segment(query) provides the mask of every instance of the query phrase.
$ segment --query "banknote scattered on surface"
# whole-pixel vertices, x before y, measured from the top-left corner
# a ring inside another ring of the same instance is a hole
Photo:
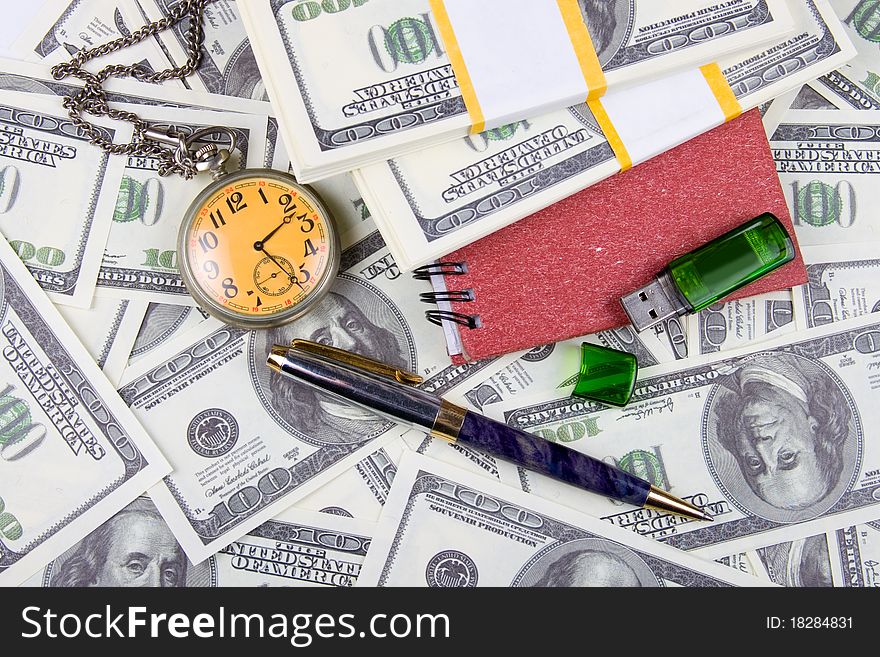
[[[0,560],[0,584],[19,583],[121,509],[170,471],[168,464],[84,348],[9,245],[0,240],[0,330],[3,356],[0,366]]]
[[[723,586],[760,586],[762,581],[715,563],[706,561],[649,539],[635,538],[625,531],[593,518],[426,457],[409,454],[402,461],[393,490],[362,569],[358,585],[453,587],[498,586],[527,587],[635,586],[647,587],[668,586],[714,587]]]

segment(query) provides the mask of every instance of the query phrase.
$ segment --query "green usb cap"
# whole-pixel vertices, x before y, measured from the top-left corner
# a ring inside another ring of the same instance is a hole
[[[581,346],[582,356],[580,373],[573,396],[601,402],[609,405],[623,407],[629,402],[634,392],[638,371],[637,358],[632,354],[586,343]]]
[[[796,255],[794,243],[783,224],[773,214],[767,213],[742,225],[700,248],[675,260],[649,285],[621,299],[624,309],[637,331],[641,332],[671,317],[697,312],[723,299],[736,291],[792,261]]]

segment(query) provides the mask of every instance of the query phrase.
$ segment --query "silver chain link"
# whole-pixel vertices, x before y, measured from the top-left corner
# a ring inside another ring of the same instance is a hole
[[[72,76],[84,81],[83,88],[63,101],[71,119],[88,138],[91,143],[114,155],[142,156],[159,159],[159,176],[177,173],[188,179],[197,174],[195,161],[179,149],[173,150],[149,139],[146,135],[149,124],[132,112],[110,108],[103,82],[112,77],[132,77],[142,82],[159,83],[174,79],[181,80],[191,75],[200,65],[202,56],[201,49],[204,34],[202,21],[204,8],[216,0],[183,0],[171,8],[165,18],[148,24],[126,36],[90,49],[78,51],[69,62],[57,65],[51,70],[56,81]],[[185,34],[188,59],[183,66],[154,72],[140,65],[109,65],[93,75],[83,67],[86,62],[123,49],[148,39],[180,22],[189,17],[189,24]],[[84,113],[133,123],[134,133],[131,143],[117,144],[104,137],[96,127],[83,118]]]

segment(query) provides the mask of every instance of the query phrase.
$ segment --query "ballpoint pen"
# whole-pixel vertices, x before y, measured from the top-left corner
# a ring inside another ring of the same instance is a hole
[[[624,502],[698,520],[712,520],[711,516],[701,509],[652,485],[643,479],[602,461],[475,413],[415,387],[423,380],[420,376],[344,350],[303,340],[295,340],[288,346],[273,346],[266,362],[275,372],[318,389],[342,401],[365,409],[390,420],[419,428],[436,438],[472,447],[575,486]]]

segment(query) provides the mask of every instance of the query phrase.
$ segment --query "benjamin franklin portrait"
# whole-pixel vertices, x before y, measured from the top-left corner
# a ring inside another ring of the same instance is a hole
[[[662,585],[649,567],[637,554],[620,545],[604,539],[590,538],[575,540],[553,546],[538,553],[514,580],[513,585],[523,587],[655,587]]]
[[[723,377],[710,394],[705,410],[703,439],[707,461],[716,481],[732,501],[744,511],[778,522],[797,522],[817,517],[832,507],[846,491],[856,475],[861,445],[859,425],[843,383],[819,362],[789,354],[767,353],[744,360],[734,372]]]
[[[415,368],[413,340],[404,319],[392,302],[377,289],[365,282],[343,274],[338,277],[332,290],[322,302],[305,316],[286,326],[255,334],[251,353],[253,373],[262,398],[275,419],[311,443],[322,444],[358,443],[371,439],[391,426],[388,421],[376,415],[337,400],[275,373],[265,367],[265,357],[273,344],[286,345],[297,339],[303,339],[340,348],[411,371]]]
[[[212,565],[206,562],[197,567],[192,566],[169,528],[149,498],[144,497],[136,500],[108,520],[49,565],[44,576],[44,584],[53,587],[168,587],[207,586]]]
[[[620,47],[627,39],[631,20],[632,8],[632,0],[578,0],[595,49],[601,64],[606,64],[617,52]]]

